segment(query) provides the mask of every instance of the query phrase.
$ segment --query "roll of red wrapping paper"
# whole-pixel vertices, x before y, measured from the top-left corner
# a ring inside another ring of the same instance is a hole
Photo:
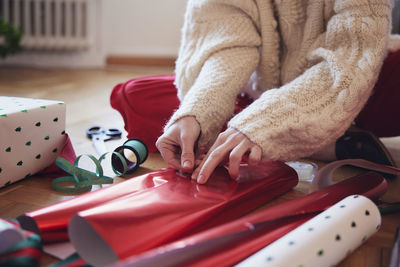
[[[386,192],[387,184],[382,176],[373,172],[356,176],[302,197],[291,200],[246,216],[236,220],[196,234],[191,236],[132,257],[113,265],[113,267],[127,266],[132,267],[163,266],[231,266],[247,257],[281,237],[339,201],[348,196],[356,194],[363,195],[373,200],[377,199]]]
[[[288,190],[297,184],[297,176],[295,171],[281,162],[266,162],[254,169],[249,174],[258,178],[248,183],[238,183],[228,178],[228,173],[220,171],[214,174],[208,183],[202,186],[198,185],[187,178],[178,177],[174,170],[170,169],[163,169],[147,174],[136,177],[102,189],[84,194],[75,198],[58,203],[23,215],[18,218],[23,228],[38,233],[40,233],[45,243],[63,241],[68,240],[67,227],[71,217],[81,211],[95,207],[107,202],[129,195],[135,198],[135,193],[143,191],[150,192],[155,189],[158,191],[158,187],[164,188],[163,185],[171,190],[178,191],[182,186],[193,188],[186,193],[200,191],[203,198],[197,199],[196,205],[202,206],[199,204],[203,202],[204,208],[212,203],[206,199],[214,199],[212,193],[219,199],[225,197],[229,200],[239,196],[246,200],[241,203],[236,203],[239,207],[235,209],[224,210],[226,215],[231,218],[240,216],[253,209],[277,195]],[[227,221],[222,217],[215,216],[209,221],[215,225]],[[241,166],[242,180],[246,177],[244,175],[247,171],[246,165]],[[182,209],[186,208],[187,202],[182,202]],[[207,196],[207,188],[211,189]],[[217,187],[222,183],[221,189]],[[278,187],[275,193],[275,187]],[[260,194],[264,196],[259,197]]]
[[[29,230],[41,235],[44,243],[58,242],[68,240],[67,227],[71,217],[81,211],[101,204],[122,196],[145,189],[155,187],[167,182],[166,180],[158,179],[158,177],[162,177],[163,173],[167,173],[171,171],[165,169],[157,172],[144,175],[95,191],[87,193],[71,199],[19,216],[18,219],[23,229]]]
[[[188,177],[181,177],[171,170],[163,173],[160,177],[167,182],[155,187],[128,195],[103,204],[94,208],[82,211],[72,218],[69,228],[69,233],[71,241],[78,252],[90,265],[101,266],[134,255],[194,233],[237,218],[260,206],[275,197],[287,191],[297,184],[297,177],[294,170],[282,163],[274,162],[269,162],[256,168],[242,165],[239,171],[239,178],[238,182],[232,180],[225,168],[218,168],[213,174],[209,182],[205,185],[200,185]]]

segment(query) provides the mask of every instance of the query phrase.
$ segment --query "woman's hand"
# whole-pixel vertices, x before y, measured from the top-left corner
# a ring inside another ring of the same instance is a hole
[[[200,125],[193,116],[188,116],[182,118],[177,121],[170,127],[167,130],[163,135],[158,138],[156,145],[166,163],[171,167],[181,170],[185,172],[192,172],[194,165],[195,158],[194,151],[194,146],[200,134]]]
[[[262,149],[243,134],[233,128],[229,128],[219,135],[217,139],[206,155],[199,167],[192,173],[192,179],[196,179],[198,183],[205,184],[214,170],[219,164],[224,162],[229,155],[229,173],[232,178],[237,178],[242,157],[249,152],[248,164],[253,165],[257,165],[261,159],[262,155]]]

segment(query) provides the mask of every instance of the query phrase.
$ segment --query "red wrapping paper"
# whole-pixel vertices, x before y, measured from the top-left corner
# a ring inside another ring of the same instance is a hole
[[[58,157],[61,157],[65,159],[72,164],[73,164],[76,158],[76,155],[70,138],[68,134],[66,132],[65,137],[65,142],[63,147]],[[51,175],[52,177],[57,175],[58,176],[66,175],[67,173],[62,170],[53,162],[52,164],[37,174],[40,175]]]
[[[156,172],[160,176],[154,176],[153,181],[160,186],[127,195],[91,209],[82,211],[72,218],[69,228],[70,240],[81,256],[91,264],[100,266],[134,255],[183,237],[237,218],[277,196],[287,191],[297,184],[297,178],[292,169],[282,163],[274,162],[269,162],[254,168],[242,165],[238,182],[232,180],[225,168],[217,168],[208,184],[200,185],[188,177],[182,177],[176,174],[174,170],[164,170]]]
[[[153,177],[158,175],[156,172],[137,177],[102,189],[84,194],[69,200],[64,201],[32,212],[30,212],[18,217],[18,220],[23,228],[34,232],[41,235],[44,243],[59,242],[68,240],[68,235],[67,230],[68,224],[72,216],[83,210],[88,209],[131,193],[158,186],[158,183],[162,183],[162,181],[153,181]]]
[[[177,241],[129,258],[112,266],[116,267],[127,266],[133,267],[158,266],[230,266],[246,258],[302,224],[316,215],[349,195],[360,194],[375,200],[384,194],[387,188],[387,184],[383,177],[376,173],[371,172],[366,174],[360,175],[299,198],[292,200],[246,216],[232,222],[224,224]],[[222,244],[214,245],[221,242],[221,237],[227,237],[239,232],[248,232],[248,234]],[[256,228],[255,225],[263,225]]]
[[[102,239],[106,240],[106,246],[111,246],[113,253],[122,259],[196,232],[206,228],[215,226],[237,218],[249,212],[275,197],[289,190],[297,184],[298,180],[295,171],[282,162],[266,162],[256,168],[250,168],[246,165],[241,166],[240,170],[241,174],[239,182],[232,180],[224,168],[219,168],[212,176],[206,185],[200,185],[188,178],[179,176],[173,169],[164,169],[130,179],[126,181],[55,204],[26,214],[18,218],[24,228],[41,234],[45,242],[66,241],[68,224],[71,218],[78,213],[80,217],[87,219],[95,231],[100,234]]]

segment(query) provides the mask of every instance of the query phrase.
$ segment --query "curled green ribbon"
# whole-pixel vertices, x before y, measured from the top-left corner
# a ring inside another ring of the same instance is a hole
[[[77,157],[73,164],[72,164],[63,158],[60,157],[56,159],[55,164],[60,168],[72,176],[65,176],[56,178],[52,182],[52,187],[55,191],[65,193],[73,194],[86,192],[91,191],[93,185],[112,184],[114,180],[112,177],[104,176],[104,172],[101,163],[109,152],[102,154],[97,160],[93,155],[88,154],[84,154]],[[81,156],[86,156],[93,161],[96,167],[96,172],[94,173],[78,167],[80,159],[83,157]],[[123,168],[122,172],[117,170],[112,166],[113,171],[117,176],[121,176],[128,172],[128,165],[125,158],[117,152],[112,152],[112,154],[119,158],[122,164]],[[64,182],[72,183],[74,187],[68,186],[62,186],[58,184],[62,183],[66,183]]]

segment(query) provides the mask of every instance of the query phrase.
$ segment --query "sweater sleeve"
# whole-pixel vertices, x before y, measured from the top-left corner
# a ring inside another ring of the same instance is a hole
[[[311,52],[309,60],[315,63],[300,76],[279,88],[266,91],[261,97],[232,119],[228,125],[242,132],[254,142],[261,146],[264,159],[279,160],[291,160],[308,156],[334,141],[343,134],[363,107],[370,95],[376,80],[385,55],[390,26],[391,5],[389,1],[383,0],[336,0],[334,7],[335,13],[328,22],[322,45]]]
[[[186,116],[194,116],[201,126],[201,133],[198,146],[206,146],[211,144],[216,137],[223,125],[232,115],[237,95],[243,87],[258,64],[259,58],[259,48],[261,41],[258,29],[259,25],[259,20],[257,7],[252,0],[230,0],[208,1],[190,0],[187,5],[180,49],[176,65],[176,78],[175,83],[181,103],[179,108],[173,115],[165,127],[166,129],[179,119]]]

